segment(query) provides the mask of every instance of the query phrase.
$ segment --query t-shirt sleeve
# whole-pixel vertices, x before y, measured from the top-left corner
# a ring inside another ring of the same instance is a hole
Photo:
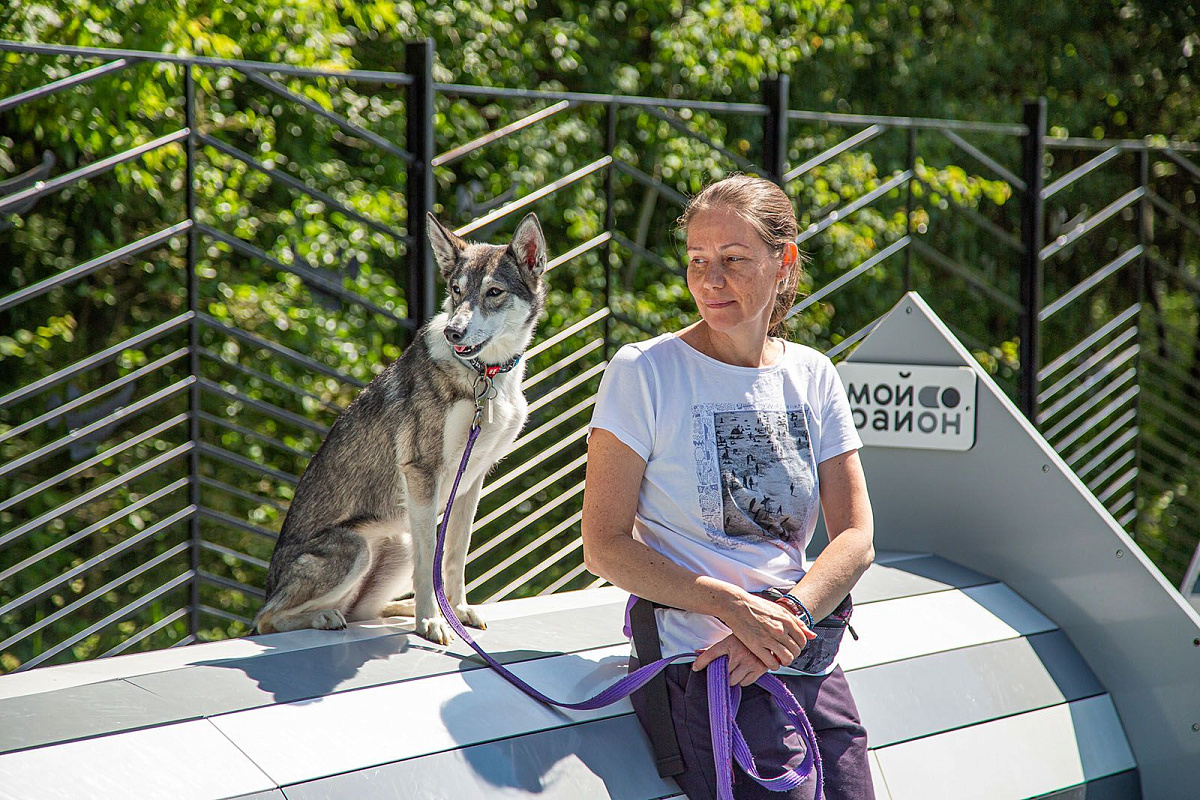
[[[643,353],[633,346],[625,345],[616,352],[603,373],[588,429],[589,439],[593,429],[602,428],[609,431],[638,454],[644,460],[648,461],[653,448],[655,424],[654,407],[655,388],[651,366]]]
[[[822,400],[820,443],[818,463],[851,450],[862,448],[863,444],[855,426],[846,390],[837,369],[826,356],[822,361],[824,369]]]

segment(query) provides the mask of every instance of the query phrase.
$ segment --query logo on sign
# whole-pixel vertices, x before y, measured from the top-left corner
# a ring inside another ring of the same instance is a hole
[[[976,375],[970,368],[842,362],[838,368],[846,389],[854,423],[865,445],[967,450],[974,444]]]

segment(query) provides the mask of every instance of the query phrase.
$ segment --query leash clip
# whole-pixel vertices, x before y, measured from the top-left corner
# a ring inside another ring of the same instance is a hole
[[[480,427],[484,411],[484,404],[488,405],[488,415],[490,423],[490,399],[493,395],[493,377],[485,373],[480,373],[475,380],[473,388],[474,394],[475,410],[472,423],[473,428]]]

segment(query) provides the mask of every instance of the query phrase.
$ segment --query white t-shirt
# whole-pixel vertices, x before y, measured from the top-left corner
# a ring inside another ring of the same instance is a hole
[[[782,358],[770,367],[731,366],[701,353],[671,332],[646,341],[622,346],[610,361],[601,380],[589,428],[606,428],[646,461],[632,537],[696,573],[712,576],[751,591],[794,585],[807,571],[805,551],[815,529],[819,505],[818,463],[863,445],[854,425],[844,385],[830,359],[811,347],[788,341]],[[716,617],[677,609],[656,609],[664,657],[709,647],[731,633]]]

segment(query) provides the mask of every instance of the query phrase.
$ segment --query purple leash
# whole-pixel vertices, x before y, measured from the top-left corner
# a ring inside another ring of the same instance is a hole
[[[713,660],[707,669],[707,682],[711,736],[716,768],[719,800],[733,800],[732,783],[732,759],[735,758],[744,771],[769,790],[783,792],[799,787],[815,772],[816,778],[816,800],[823,796],[823,772],[814,732],[803,709],[785,685],[775,676],[765,673],[756,682],[770,693],[803,736],[806,746],[805,759],[798,770],[788,769],[777,777],[765,778],[759,775],[750,750],[735,719],[741,695],[741,686],[728,686],[727,655]],[[469,457],[481,429],[482,402],[491,386],[491,375],[483,379],[487,388],[482,395],[477,394],[475,415],[458,472],[451,489],[442,522],[438,527],[434,560],[434,592],[439,607],[450,627],[491,667],[504,679],[530,696],[546,704],[574,710],[593,710],[612,704],[642,687],[674,660],[699,654],[678,654],[641,667],[589,699],[573,703],[557,701],[543,694],[510,672],[476,643],[458,618],[445,595],[442,568],[446,527],[461,478],[465,472]]]

